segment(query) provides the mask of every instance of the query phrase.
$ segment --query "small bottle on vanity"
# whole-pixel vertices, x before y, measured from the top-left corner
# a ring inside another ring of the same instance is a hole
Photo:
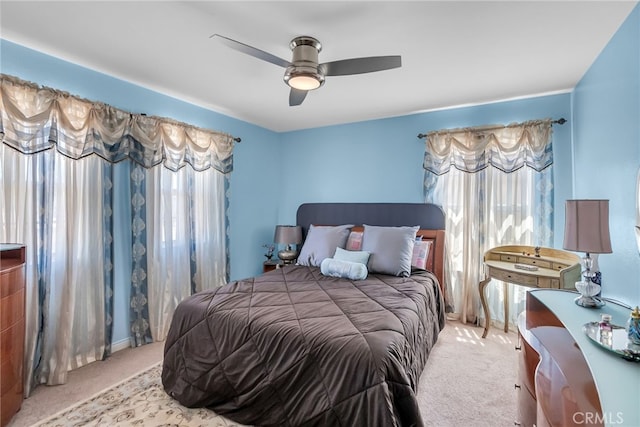
[[[612,329],[611,320],[611,315],[607,314],[601,314],[601,320],[599,324],[600,334],[600,340],[601,344],[608,347],[612,347],[613,343]]]

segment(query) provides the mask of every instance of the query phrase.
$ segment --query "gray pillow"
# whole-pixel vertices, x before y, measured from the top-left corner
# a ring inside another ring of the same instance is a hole
[[[317,226],[311,225],[299,255],[297,265],[314,266],[319,267],[325,258],[331,258],[334,254],[337,247],[344,248],[350,231],[353,225],[349,225],[333,226]]]
[[[364,225],[364,230],[362,242],[362,250],[370,252],[368,267],[369,272],[386,274],[404,277],[408,277],[411,272],[411,265],[414,243],[419,226],[409,227],[385,227]]]

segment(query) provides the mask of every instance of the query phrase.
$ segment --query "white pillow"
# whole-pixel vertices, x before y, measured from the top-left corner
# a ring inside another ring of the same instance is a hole
[[[369,271],[373,273],[379,273],[392,275],[396,276],[407,277],[411,274],[411,264],[415,239],[420,226],[408,227],[385,227],[364,225],[364,230],[362,244],[362,250],[370,252],[368,267]]]
[[[319,267],[324,259],[332,257],[335,252],[337,247],[344,248],[350,231],[353,225],[329,226],[317,226],[311,224],[297,261],[297,265],[312,266]]]
[[[326,276],[346,278],[353,280],[363,280],[367,278],[368,273],[367,268],[364,264],[360,263],[330,258],[325,258],[321,264],[321,273]]]
[[[370,254],[371,253],[364,251],[357,251],[347,250],[337,247],[333,258],[339,260],[354,262],[364,264],[366,267]]]

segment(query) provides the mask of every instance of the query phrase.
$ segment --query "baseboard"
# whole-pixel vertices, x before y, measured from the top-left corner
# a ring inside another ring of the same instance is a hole
[[[130,339],[126,338],[128,339],[124,339],[117,342],[112,343],[111,352],[114,353],[118,351],[126,349],[131,347]]]

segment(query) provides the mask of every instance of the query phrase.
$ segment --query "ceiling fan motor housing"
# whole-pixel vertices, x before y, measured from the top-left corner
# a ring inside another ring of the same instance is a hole
[[[322,86],[324,82],[324,75],[319,68],[318,63],[318,55],[322,48],[320,42],[314,38],[306,36],[303,36],[294,38],[289,45],[293,52],[293,58],[290,66],[287,67],[284,76],[284,81],[291,86],[289,82],[292,78],[302,76],[315,79],[319,83],[318,87]]]

